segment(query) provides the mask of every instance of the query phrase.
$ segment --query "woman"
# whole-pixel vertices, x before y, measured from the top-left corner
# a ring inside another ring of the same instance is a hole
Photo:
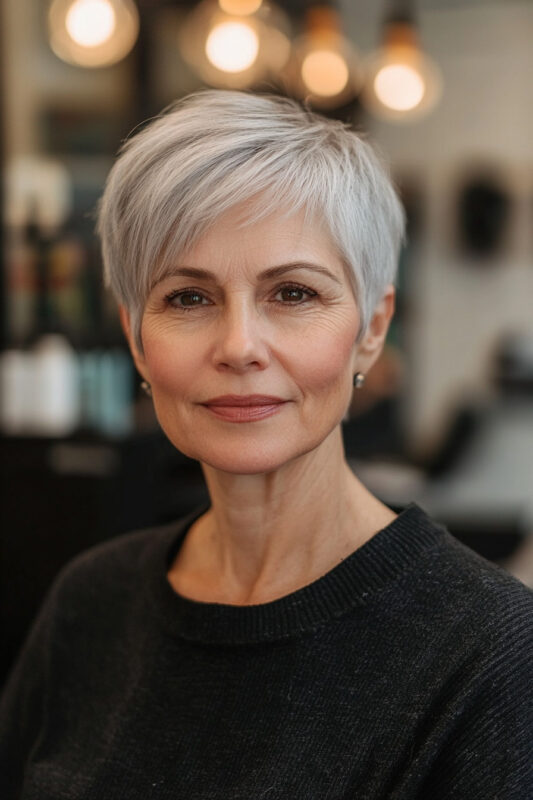
[[[386,173],[369,146],[346,127],[303,110],[290,100],[211,90],[187,98],[127,142],[108,179],[99,218],[107,280],[119,302],[122,323],[138,369],[152,395],[159,422],[173,445],[203,464],[211,505],[170,526],[120,537],[75,559],[56,580],[5,691],[0,727],[3,798],[135,798],[240,799],[526,798],[531,790],[531,624],[532,596],[522,585],[459,544],[413,503],[399,517],[364,488],[344,461],[340,425],[352,395],[380,353],[393,311],[395,270],[403,229],[403,213]]]

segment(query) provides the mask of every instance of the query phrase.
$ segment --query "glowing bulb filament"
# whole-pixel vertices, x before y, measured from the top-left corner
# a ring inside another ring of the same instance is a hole
[[[68,33],[74,42],[84,47],[91,48],[101,45],[110,39],[115,32],[116,20],[114,9],[108,0],[75,0],[68,10],[65,23]]]
[[[414,68],[406,64],[394,63],[381,67],[374,80],[374,90],[378,98],[385,106],[396,111],[409,111],[417,107],[423,99],[426,91],[425,83],[420,73]]]
[[[216,67],[222,71],[234,73],[243,71],[251,67],[257,57],[259,49],[259,43],[258,36],[250,25],[239,21],[229,21],[218,24],[214,27],[207,38],[205,50],[208,59]]]
[[[303,61],[301,69],[302,77],[306,85],[314,94],[326,97],[333,97],[341,92],[349,81],[349,70],[345,60],[339,53],[329,50],[314,50],[307,55]]]

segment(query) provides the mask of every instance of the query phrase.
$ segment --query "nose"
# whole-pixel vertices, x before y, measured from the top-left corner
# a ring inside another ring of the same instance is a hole
[[[244,298],[236,298],[228,304],[220,318],[216,333],[217,336],[214,349],[214,360],[217,368],[234,370],[238,372],[244,372],[250,369],[265,369],[269,362],[269,350],[266,338],[265,323],[255,307]]]

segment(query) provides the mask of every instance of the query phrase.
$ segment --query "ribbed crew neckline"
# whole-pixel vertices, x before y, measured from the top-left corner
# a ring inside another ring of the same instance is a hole
[[[167,572],[193,522],[207,510],[205,506],[160,532],[150,553],[151,597],[156,618],[168,634],[199,642],[215,644],[240,644],[266,642],[303,635],[369,601],[400,575],[413,567],[421,556],[446,535],[445,529],[436,524],[417,504],[411,503],[390,523],[329,571],[311,583],[280,598],[261,604],[245,606],[196,601],[177,593],[168,581]]]

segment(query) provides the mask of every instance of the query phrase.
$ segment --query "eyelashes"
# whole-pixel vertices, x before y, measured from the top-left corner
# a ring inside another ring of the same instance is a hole
[[[204,303],[205,298],[201,291],[191,289],[184,289],[170,292],[165,298],[166,304],[184,311],[188,311],[201,306],[210,305],[211,303]],[[181,300],[186,300],[186,303],[177,302]]]
[[[185,289],[175,290],[167,294],[164,299],[166,304],[176,310],[183,312],[193,311],[200,308],[205,308],[214,304],[208,298],[203,291],[193,288],[187,288]],[[278,286],[273,296],[273,301],[281,306],[290,307],[306,305],[309,302],[318,297],[318,293],[309,287],[294,283],[288,283],[281,286]]]

